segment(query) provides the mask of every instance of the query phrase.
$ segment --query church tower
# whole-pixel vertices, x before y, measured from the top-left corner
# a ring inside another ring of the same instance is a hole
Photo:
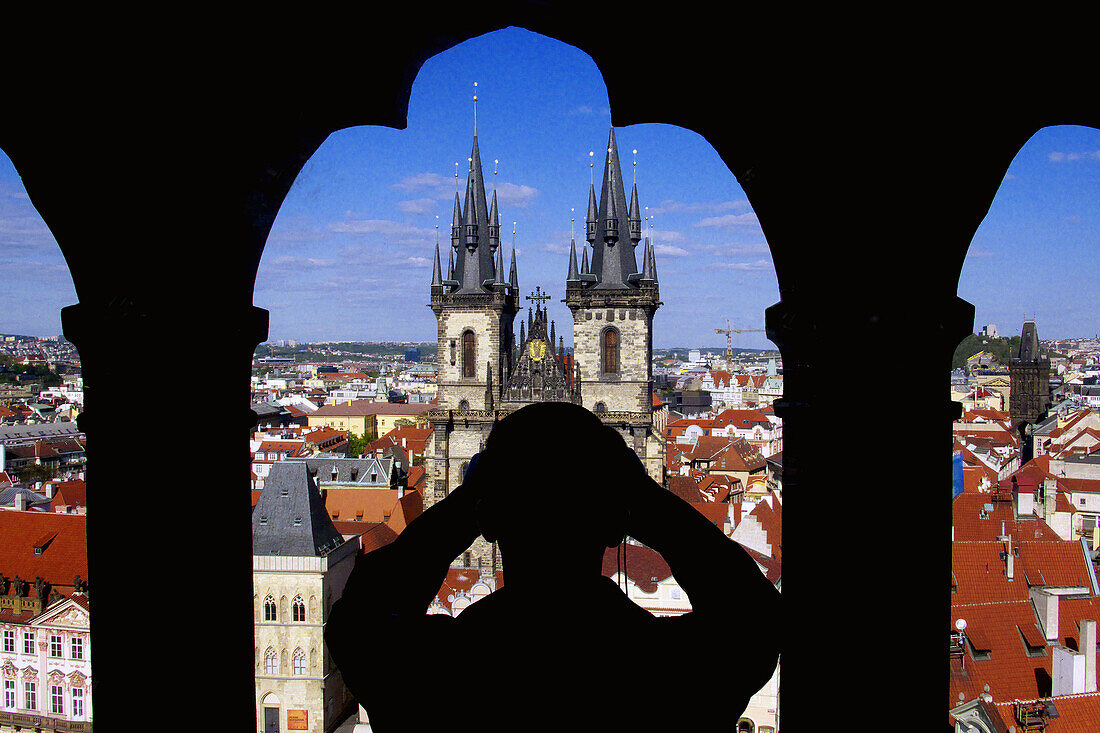
[[[1028,425],[1033,425],[1045,416],[1050,404],[1049,378],[1050,364],[1049,358],[1042,357],[1035,323],[1033,320],[1023,323],[1019,350],[1017,356],[1009,361],[1010,393],[1009,407],[1011,426],[1014,430],[1026,430]]]
[[[575,241],[571,241],[565,301],[574,319],[574,357],[579,384],[581,404],[619,431],[655,480],[662,481],[664,441],[652,428],[652,322],[660,303],[654,249],[648,237],[644,239],[641,269],[634,250],[642,241],[642,226],[636,183],[627,202],[615,136],[613,127],[609,135],[600,198],[597,203],[594,182],[590,188],[582,262],[578,268]]]
[[[456,190],[447,272],[444,278],[438,241],[435,254],[430,306],[437,318],[437,408],[428,413],[432,431],[427,448],[425,507],[430,506],[461,484],[466,467],[473,455],[481,450],[501,407],[502,386],[511,374],[514,351],[513,322],[517,311],[518,289],[514,242],[509,272],[504,269],[496,191],[489,202],[486,195],[478,139],[475,132],[463,203]],[[469,554],[455,562],[460,565],[482,568],[483,574],[491,576],[496,555],[481,537]]]

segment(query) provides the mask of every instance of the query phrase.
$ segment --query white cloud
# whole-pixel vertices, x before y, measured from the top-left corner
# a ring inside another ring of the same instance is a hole
[[[438,189],[446,188],[448,193],[453,186],[453,179],[433,172],[427,172],[412,175],[406,177],[399,182],[393,185],[393,188],[405,191],[414,191],[421,190],[425,188]]]
[[[682,248],[669,245],[658,244],[654,246],[654,252],[658,255],[678,257],[686,256],[690,256],[690,252]]]
[[[1052,152],[1048,155],[1048,159],[1052,162],[1058,162],[1075,161],[1083,159],[1087,159],[1096,161],[1100,161],[1100,150],[1096,151],[1084,152],[1062,152],[1058,151]]]
[[[770,260],[764,259],[760,259],[752,262],[722,262],[714,263],[714,267],[721,269],[741,271],[759,271],[774,270],[774,265]]]
[[[428,214],[436,211],[437,200],[430,198],[420,198],[411,200],[401,201],[397,203],[398,209],[404,213],[417,215],[418,214]]]
[[[340,222],[332,222],[328,224],[328,230],[332,232],[357,235],[368,234],[381,234],[387,236],[420,237],[433,235],[433,229],[420,228],[409,224],[379,219],[355,219],[351,212],[347,212],[347,220]]]
[[[569,245],[564,243],[545,243],[538,246],[539,250],[555,254],[568,254],[570,249]],[[577,257],[580,257],[579,252]]]
[[[672,200],[664,200],[660,205],[649,208],[650,214],[661,215],[669,213],[693,213],[702,212],[714,214],[730,211],[747,211],[751,208],[747,200],[733,200],[718,202],[705,202],[689,203]]]
[[[502,206],[507,205],[515,206],[519,208],[525,208],[539,194],[538,190],[530,186],[508,183],[500,183],[497,188],[498,204]]]
[[[770,255],[770,251],[766,243],[737,243],[711,244],[705,245],[703,249],[708,252],[723,256]]]
[[[695,224],[696,227],[731,227],[748,226],[759,227],[759,222],[754,212],[740,214],[729,214],[721,216],[711,217],[704,218]]]
[[[686,241],[686,237],[681,232],[670,230],[654,230],[643,232],[644,236],[649,236],[653,242],[661,241],[666,242],[673,242],[682,243]]]
[[[433,263],[426,258],[420,257],[409,257],[404,261],[408,264],[415,267],[425,267],[429,266]]]

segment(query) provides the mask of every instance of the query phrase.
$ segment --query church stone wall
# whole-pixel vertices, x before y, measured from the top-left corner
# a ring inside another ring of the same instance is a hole
[[[594,412],[596,403],[603,402],[608,411],[650,412],[651,345],[650,322],[645,310],[641,308],[608,307],[578,310],[574,314],[574,357],[580,367],[582,384],[581,391],[583,406]],[[614,375],[601,374],[601,352],[603,331],[609,326],[617,329],[620,335],[619,358],[620,372]]]

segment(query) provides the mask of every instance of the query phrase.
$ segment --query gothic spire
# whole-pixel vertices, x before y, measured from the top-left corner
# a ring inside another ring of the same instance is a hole
[[[513,232],[513,244],[511,256],[509,279],[509,285],[518,296],[518,274],[516,258],[516,253]]]
[[[571,240],[567,278],[567,282],[580,280],[577,262],[576,249],[575,240]]]
[[[598,206],[594,189],[594,185],[590,185],[590,194],[588,208],[588,212],[586,218],[586,238],[589,243],[594,242],[596,237],[596,227],[598,215]]]
[[[582,261],[581,268],[581,274],[590,274],[590,267],[588,257],[588,247],[583,247]]]
[[[496,249],[496,256],[494,268],[494,282],[504,284],[508,282],[505,279],[503,260],[503,252],[502,248],[498,246]]]
[[[626,198],[614,129],[612,126],[609,135],[599,210],[596,220],[596,231],[591,268],[597,279],[596,289],[621,289],[632,288],[627,277],[638,271],[633,246],[625,246],[631,241],[629,223],[623,215],[629,211]]]
[[[488,243],[494,252],[499,248],[499,232],[500,226],[497,205],[497,193],[494,188],[488,222]]]
[[[461,205],[457,189],[455,195],[453,219],[451,233],[452,247],[456,249],[461,245],[461,230],[462,220]]]
[[[461,216],[461,246],[457,248],[456,268],[460,277],[459,293],[477,293],[485,291],[485,281],[494,279],[493,269],[494,265],[492,248],[489,244],[488,227],[489,218],[486,199],[482,167],[477,136],[475,134],[470,157],[465,202]]]
[[[433,269],[433,273],[431,285],[433,288],[437,286],[442,286],[442,278],[440,254],[438,240],[435,246]]]
[[[637,187],[635,183],[632,188],[632,192],[628,218],[631,241],[636,245],[641,238],[641,227],[640,208],[638,202]]]
[[[650,240],[647,236],[644,243],[642,281],[656,281],[655,261],[653,255],[653,250]]]

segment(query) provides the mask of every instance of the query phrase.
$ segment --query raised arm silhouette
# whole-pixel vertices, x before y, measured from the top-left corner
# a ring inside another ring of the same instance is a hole
[[[515,412],[496,423],[482,452],[472,459],[463,484],[411,522],[393,543],[360,557],[326,624],[325,640],[352,694],[367,710],[373,731],[530,730],[733,730],[751,695],[766,683],[779,659],[780,597],[748,554],[691,506],[652,480],[621,436],[584,408],[566,403],[536,403]],[[628,535],[660,553],[690,600],[692,611],[679,617],[657,618],[634,603],[600,570],[605,548],[618,546]],[[498,543],[504,568],[504,586],[454,616],[426,614],[452,562],[480,535]]]

